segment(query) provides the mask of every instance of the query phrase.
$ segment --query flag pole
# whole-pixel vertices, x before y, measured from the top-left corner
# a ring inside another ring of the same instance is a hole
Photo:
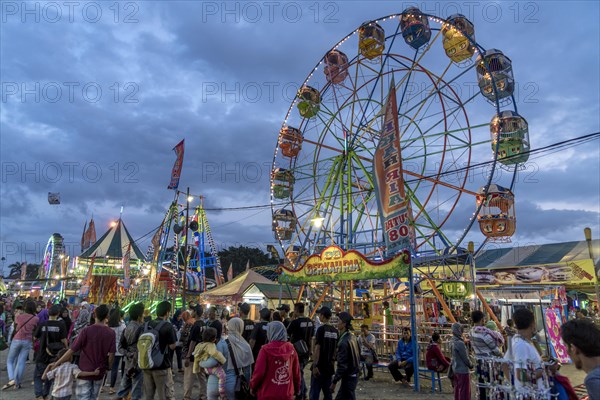
[[[184,252],[183,251],[184,257],[183,263],[184,265],[183,283],[182,300],[182,308],[185,309],[186,303],[187,272],[188,249],[189,219],[189,212],[190,194],[190,190],[187,186],[186,201],[186,216],[184,226],[185,231]],[[176,307],[176,305],[173,306]]]

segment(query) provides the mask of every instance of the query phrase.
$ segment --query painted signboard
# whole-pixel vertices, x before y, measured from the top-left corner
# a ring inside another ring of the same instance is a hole
[[[406,250],[400,252],[390,260],[376,262],[369,260],[362,254],[354,250],[346,252],[338,246],[329,246],[319,254],[311,255],[299,269],[293,270],[283,267],[279,279],[281,283],[298,284],[310,282],[329,282],[351,280],[383,279],[394,277],[399,278],[408,276],[410,263],[410,252]]]
[[[523,267],[495,268],[482,270],[478,269],[476,275],[476,282],[477,286],[513,285],[533,285],[564,284],[569,285],[594,284],[594,268],[591,259],[551,264],[546,264]]]

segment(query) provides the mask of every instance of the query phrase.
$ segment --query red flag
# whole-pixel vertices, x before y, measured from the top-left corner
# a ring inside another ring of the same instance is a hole
[[[127,250],[123,257],[122,261],[124,272],[124,281],[123,288],[125,289],[129,289],[130,283],[130,259],[131,245],[131,241],[128,245],[128,246]]]
[[[172,170],[171,179],[168,189],[172,189],[177,190],[181,173],[184,154],[184,139],[176,145],[173,149],[176,152],[177,158],[174,165]]]

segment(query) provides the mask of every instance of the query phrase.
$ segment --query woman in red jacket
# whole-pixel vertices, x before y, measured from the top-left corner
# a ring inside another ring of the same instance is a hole
[[[300,392],[300,368],[297,354],[293,345],[287,342],[287,333],[284,324],[278,321],[272,321],[267,326],[267,336],[269,343],[262,346],[258,355],[250,384],[251,391],[256,394],[258,400],[293,400],[295,394]]]
[[[440,340],[440,336],[438,332],[434,332],[432,335],[432,339],[427,348],[426,357],[426,365],[429,370],[440,372],[446,372],[450,365],[450,359],[444,356],[439,346]]]

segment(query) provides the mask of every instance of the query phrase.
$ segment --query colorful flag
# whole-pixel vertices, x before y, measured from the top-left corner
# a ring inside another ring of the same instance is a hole
[[[227,273],[227,280],[230,281],[233,279],[233,263],[230,263],[229,269]]]
[[[384,122],[379,143],[376,150],[373,163],[373,172],[377,197],[387,251],[387,258],[401,251],[414,246],[414,230],[412,212],[409,199],[406,198],[403,175],[399,126],[395,83],[392,79],[388,97],[386,104]]]
[[[184,154],[184,139],[176,145],[173,149],[176,152],[177,158],[174,165],[172,170],[171,179],[168,189],[172,189],[176,190],[178,187],[181,173]]]
[[[92,246],[96,241],[97,240],[96,235],[95,224],[92,216],[88,228],[88,234],[89,246]]]
[[[130,283],[130,261],[131,245],[131,241],[128,245],[128,246],[127,250],[123,257],[122,261],[122,265],[124,270],[124,279],[123,288],[125,289],[129,289]]]

